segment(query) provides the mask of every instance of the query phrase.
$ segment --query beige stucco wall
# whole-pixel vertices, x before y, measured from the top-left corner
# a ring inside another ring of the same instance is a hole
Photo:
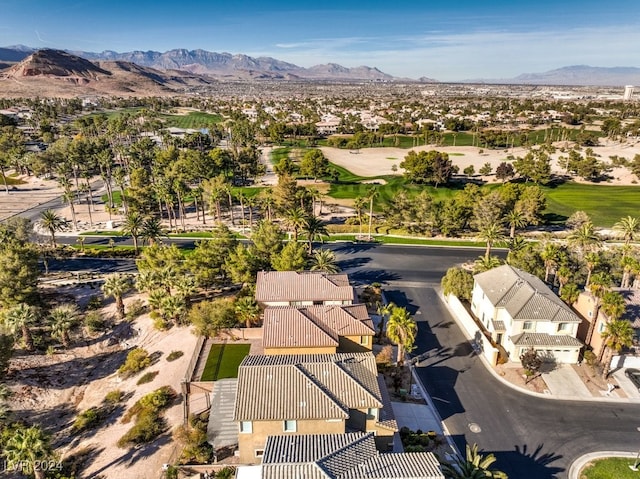
[[[311,347],[281,348],[265,348],[264,351],[265,355],[280,355],[303,354],[336,354],[336,347],[326,346],[328,347]]]
[[[340,434],[345,433],[345,420],[297,420],[297,430],[294,432],[284,432],[284,421],[254,421],[252,427],[253,433],[238,433],[239,462],[243,464],[257,464],[261,462],[261,457],[256,457],[255,450],[264,450],[267,436],[271,435],[304,434]]]
[[[366,344],[360,344],[361,336],[347,336],[339,338],[339,351],[347,353],[362,352],[368,352],[372,350],[373,339],[373,335],[365,336],[366,340]]]

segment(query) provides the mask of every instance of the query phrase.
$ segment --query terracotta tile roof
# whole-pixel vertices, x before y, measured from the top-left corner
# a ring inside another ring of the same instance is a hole
[[[382,454],[377,451],[373,434],[350,433],[342,435],[276,436],[268,437],[263,460],[262,479],[289,479],[294,478],[317,479],[361,479],[365,478],[384,479],[444,479],[443,475],[436,457],[431,453],[394,453]]]
[[[355,301],[355,296],[354,288],[350,285],[347,274],[329,274],[322,272],[269,271],[269,272],[262,271],[257,274],[256,293],[256,301],[261,302],[321,301]]]
[[[378,382],[382,397],[383,408],[379,410],[379,416],[376,425],[395,432],[399,430],[397,422],[394,414],[390,396],[385,383],[384,376],[380,374],[378,377]]]
[[[342,306],[332,305],[300,307],[267,307],[264,312],[263,337],[263,344],[264,348],[285,347],[338,347],[340,336],[347,336],[374,335],[375,331],[364,304]]]
[[[350,409],[382,408],[382,399],[377,380],[377,372],[374,355],[370,353],[340,353],[321,355],[280,355],[276,356],[250,355],[245,358],[240,366],[238,376],[238,387],[234,415],[234,421],[286,420],[307,419],[346,419]]]
[[[514,320],[527,321],[543,321],[580,323],[581,319],[537,277],[509,265],[504,265],[473,276],[476,282],[494,306],[505,308]]]
[[[577,339],[568,335],[552,335],[545,333],[530,333],[524,332],[510,338],[514,345],[519,346],[558,347],[582,347],[583,344]]]

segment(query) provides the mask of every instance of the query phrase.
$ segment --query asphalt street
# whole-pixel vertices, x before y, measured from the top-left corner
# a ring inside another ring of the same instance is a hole
[[[408,308],[419,323],[416,354],[429,353],[427,358],[418,364],[417,371],[460,450],[464,450],[464,445],[476,443],[485,451],[495,454],[498,460],[496,466],[507,473],[511,479],[532,479],[565,478],[571,462],[583,454],[599,450],[636,450],[640,445],[640,405],[634,404],[564,401],[532,397],[509,388],[493,376],[473,353],[471,347],[439,298],[437,290],[441,277],[449,266],[476,259],[483,251],[475,249],[451,248],[429,248],[343,243],[330,246],[338,255],[342,269],[347,272],[355,283],[368,283],[376,281],[383,283],[389,300]],[[66,260],[50,267],[69,269],[125,270],[134,268],[132,260]]]

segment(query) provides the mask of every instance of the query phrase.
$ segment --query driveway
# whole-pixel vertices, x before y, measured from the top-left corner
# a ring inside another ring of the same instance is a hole
[[[592,395],[581,379],[572,367],[566,364],[559,364],[551,370],[547,372],[543,372],[542,376],[552,396],[560,396],[574,398],[584,398],[593,399]]]

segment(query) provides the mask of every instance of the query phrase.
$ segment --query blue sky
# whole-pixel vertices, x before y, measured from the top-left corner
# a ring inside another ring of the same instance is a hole
[[[640,0],[595,1],[591,0],[467,0],[323,1],[217,0],[201,1],[128,0],[0,0],[0,46],[23,44],[28,46],[90,51],[168,50],[175,48],[197,49],[272,57],[304,66],[332,62],[351,67],[361,65],[374,66],[389,74],[414,78],[424,76],[446,81],[480,78],[508,78],[527,72],[540,72],[568,65],[585,64],[593,66],[640,66]]]

